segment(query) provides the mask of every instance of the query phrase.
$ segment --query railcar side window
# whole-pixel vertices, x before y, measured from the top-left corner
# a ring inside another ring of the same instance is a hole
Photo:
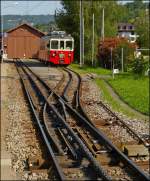
[[[71,50],[73,49],[73,42],[71,41],[66,41],[66,49]]]
[[[54,40],[52,40],[51,43],[51,49],[58,49],[58,41]]]
[[[62,49],[63,51],[64,47],[64,41],[60,41],[60,49]]]

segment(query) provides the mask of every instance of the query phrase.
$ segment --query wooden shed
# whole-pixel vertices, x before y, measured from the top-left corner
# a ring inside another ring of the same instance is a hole
[[[40,47],[40,43],[41,37],[45,35],[44,33],[40,31],[25,23],[26,24],[22,24],[6,32],[7,36],[4,41],[5,42],[5,46],[4,48],[8,58],[37,58],[38,56],[38,51]]]

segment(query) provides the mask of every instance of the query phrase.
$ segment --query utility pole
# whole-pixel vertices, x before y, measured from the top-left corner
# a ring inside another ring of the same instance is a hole
[[[83,66],[84,64],[84,16],[83,18]]]
[[[101,33],[102,41],[104,41],[104,9],[103,7],[102,16],[102,26]]]
[[[124,58],[123,53],[124,55],[123,48],[121,48],[121,56],[122,68],[122,72],[124,72]]]
[[[92,67],[94,64],[94,12],[93,14],[93,31],[92,44]]]
[[[3,37],[4,39],[3,26],[3,13],[1,16],[1,25],[2,39],[1,50],[0,54],[1,52],[1,63],[3,63],[3,59],[4,49],[4,41]]]
[[[113,52],[113,48],[111,48],[111,59],[112,71],[112,76],[114,80],[114,61],[112,55]]]
[[[83,18],[82,5],[82,0],[80,0],[80,67],[82,67],[82,63],[83,53],[82,55],[83,47],[83,23],[82,16]]]
[[[112,48],[110,49],[111,51],[110,59],[111,63],[111,71],[113,69],[112,56]]]

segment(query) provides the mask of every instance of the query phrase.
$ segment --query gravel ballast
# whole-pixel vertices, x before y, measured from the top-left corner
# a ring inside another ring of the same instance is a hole
[[[38,180],[43,180],[48,178],[48,175],[44,173],[37,173],[39,174],[32,173],[28,173],[24,172],[26,166],[25,164],[27,160],[28,159],[33,157],[42,158],[42,153],[40,144],[38,138],[38,133],[37,133],[35,125],[33,123],[33,117],[32,117],[30,112],[28,103],[27,103],[24,95],[23,92],[22,86],[19,79],[19,76],[16,70],[15,65],[11,63],[7,65],[9,70],[9,75],[14,78],[7,80],[8,92],[9,92],[8,103],[7,118],[9,121],[9,127],[7,131],[6,138],[5,137],[6,140],[7,150],[11,153],[12,157],[12,167],[15,172],[21,176],[23,180],[35,180],[40,179]]]
[[[88,75],[87,77],[86,75],[84,78],[83,76],[82,91],[82,100],[84,104],[84,107],[88,115],[94,123],[95,122],[96,124],[101,122],[101,120],[113,120],[113,117],[101,106],[100,106],[99,102],[102,101],[106,106],[112,110],[112,109],[108,104],[108,103],[103,101],[102,95],[100,90],[97,86],[93,80],[89,79]],[[128,117],[118,112],[115,112],[116,115],[121,119],[131,128],[136,131],[137,134],[141,136],[144,135],[149,135],[149,125],[148,121],[146,121],[138,119],[131,119]],[[114,138],[119,138],[121,142],[133,141],[131,137],[124,128],[120,128],[122,127],[115,124],[109,126],[109,130],[106,131],[108,131],[106,134],[111,132],[111,136]]]

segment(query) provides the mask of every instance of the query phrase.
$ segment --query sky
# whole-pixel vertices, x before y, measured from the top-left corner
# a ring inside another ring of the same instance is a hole
[[[59,9],[62,7],[60,1],[54,0],[56,1],[50,1],[52,0],[46,1],[47,0],[41,1],[21,1],[23,0],[17,1],[12,1],[2,0],[1,3],[1,14],[3,15],[10,14],[27,15],[31,15],[36,14],[34,15],[45,14],[43,15],[50,14],[54,14],[56,8]]]
[[[12,0],[14,1],[1,0],[1,13],[2,15],[11,14],[28,15],[37,14],[35,15],[44,14],[54,14],[56,8],[58,9],[62,8],[60,1],[61,0],[57,0],[51,1],[52,0],[46,1],[48,0],[38,1],[34,0],[22,1],[23,0],[18,1]],[[132,0],[120,0],[123,4],[127,2],[132,2]]]

